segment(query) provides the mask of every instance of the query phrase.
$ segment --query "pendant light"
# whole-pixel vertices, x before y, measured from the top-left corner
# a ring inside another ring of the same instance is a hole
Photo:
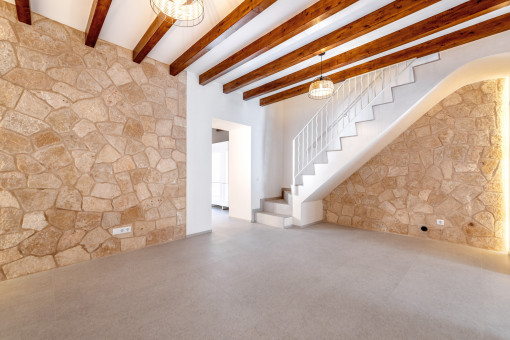
[[[308,94],[309,98],[317,100],[330,98],[334,91],[334,85],[332,81],[329,77],[324,77],[322,74],[322,58],[326,53],[322,53],[318,55],[321,57],[321,76],[313,81],[310,85],[309,92]]]
[[[203,0],[149,0],[152,8],[157,15],[162,14],[166,15],[166,20],[177,26],[191,27],[199,24],[204,19],[204,7]]]

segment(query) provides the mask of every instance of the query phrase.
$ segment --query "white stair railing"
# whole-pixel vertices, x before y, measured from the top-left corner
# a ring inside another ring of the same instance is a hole
[[[375,100],[391,86],[396,86],[395,82],[400,75],[407,70],[416,59],[412,59],[345,80],[328,100],[309,121],[293,140],[293,175],[294,185],[298,185],[296,179],[321,156],[325,153],[333,142],[340,142],[340,138],[348,125],[367,107],[373,105]]]

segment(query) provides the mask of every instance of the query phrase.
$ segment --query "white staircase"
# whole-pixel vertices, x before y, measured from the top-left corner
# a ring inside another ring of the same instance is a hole
[[[409,127],[419,118],[447,95],[461,87],[478,81],[509,76],[510,72],[510,30],[502,33],[441,52],[441,61],[438,53],[390,66],[344,81],[337,89],[334,94],[308,122],[293,140],[293,175],[292,196],[285,201],[292,206],[292,225],[305,226],[323,220],[322,199]]]
[[[322,209],[321,202],[305,202],[309,197],[317,191],[317,187],[334,177],[336,172],[342,168],[345,162],[331,162],[332,155],[344,155],[342,144],[346,139],[356,140],[359,128],[357,124],[374,120],[374,108],[379,105],[393,102],[393,88],[414,82],[414,67],[427,63],[438,60],[440,55],[435,54],[422,58],[409,60],[345,80],[337,89],[333,95],[311,119],[293,140],[293,173],[294,183],[292,187],[292,192],[283,190],[282,199],[266,199],[263,203],[263,211],[255,213],[255,219],[257,223],[283,228],[298,225],[302,226],[322,219]],[[320,176],[315,176],[320,167],[330,171],[322,172]]]
[[[345,80],[337,89],[333,95],[309,121],[293,140],[293,224],[302,226],[322,220],[322,198],[363,164],[360,160],[363,150],[375,140],[397,120],[402,112],[397,110],[383,116],[378,116],[379,109],[393,104],[398,89],[410,87],[415,83],[415,68],[439,60],[439,53],[425,57],[409,60]]]
[[[315,175],[316,164],[328,164],[328,152],[337,152],[342,150],[342,142],[343,138],[359,136],[357,123],[365,122],[374,120],[374,106],[393,102],[393,87],[414,83],[414,67],[439,59],[438,53],[427,57],[406,61],[367,73],[344,81],[337,89],[333,95],[311,119],[293,140],[293,171],[294,185],[296,190],[303,185],[303,176],[310,175]]]
[[[292,210],[292,197],[290,189],[282,189],[282,197],[280,198],[267,199],[263,200],[263,211],[255,213],[255,221],[258,223],[276,227],[281,228],[285,228],[289,227],[293,225]]]

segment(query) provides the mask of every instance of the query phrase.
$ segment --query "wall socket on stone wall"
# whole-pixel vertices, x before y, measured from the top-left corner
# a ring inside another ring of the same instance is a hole
[[[444,226],[444,220],[441,219],[437,219],[437,225]]]
[[[129,233],[133,230],[132,229],[131,225],[127,225],[119,228],[114,228],[113,231],[113,235],[123,234],[125,233]]]

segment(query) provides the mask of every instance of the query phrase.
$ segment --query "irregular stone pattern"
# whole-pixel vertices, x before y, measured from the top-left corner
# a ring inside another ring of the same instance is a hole
[[[131,52],[100,40],[94,49],[84,46],[84,33],[34,14],[32,26],[17,22],[15,6],[0,0],[0,20],[4,34],[0,35],[0,280],[20,276],[185,237],[186,74],[170,77],[168,66],[147,58],[140,64],[131,62]],[[133,233],[113,236],[112,229],[132,224]],[[480,214],[479,219],[484,226],[492,220]]]
[[[367,229],[424,237],[499,251],[505,250],[505,213],[503,187],[503,177],[505,154],[503,142],[503,100],[504,80],[489,80],[466,86],[445,98],[417,121],[412,126],[333,191],[323,200],[324,220],[333,223]],[[445,226],[437,226],[437,219],[444,219]],[[421,232],[421,226],[427,226],[429,231]]]

